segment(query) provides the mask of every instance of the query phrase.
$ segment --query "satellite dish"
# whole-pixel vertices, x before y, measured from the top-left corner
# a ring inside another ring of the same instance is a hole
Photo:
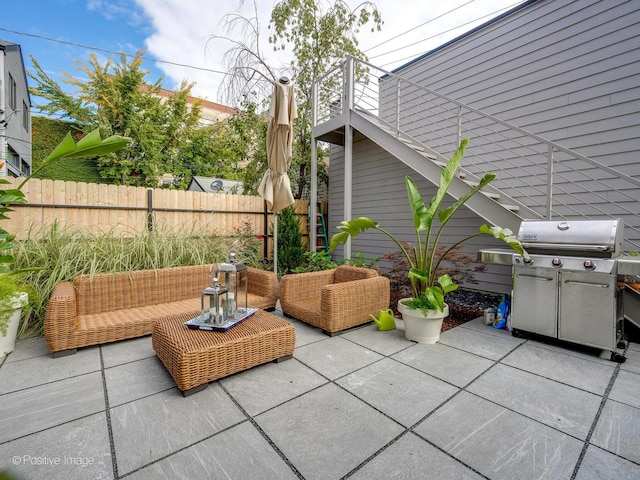
[[[221,180],[216,180],[212,182],[211,182],[210,186],[211,190],[212,190],[215,192],[222,190],[223,186],[223,181]]]

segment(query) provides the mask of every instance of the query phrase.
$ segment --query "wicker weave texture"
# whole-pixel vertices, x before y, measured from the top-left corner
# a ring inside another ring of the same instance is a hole
[[[251,317],[225,332],[190,330],[180,320],[172,319],[160,321],[155,324],[152,335],[152,342],[154,350],[175,381],[179,389],[183,391],[202,385],[215,380],[282,357],[293,355],[295,344],[295,330],[292,324],[269,313],[260,310]]]
[[[54,352],[109,342],[151,334],[154,322],[169,317],[187,321],[200,313],[200,294],[209,282],[209,265],[201,265],[111,274],[83,275],[76,278],[73,283],[63,282],[56,285],[48,302],[45,319],[45,336],[50,349]],[[248,267],[248,305],[254,308],[275,309],[279,286],[275,273]]]
[[[374,270],[349,266],[341,266],[334,270],[286,275],[282,278],[280,288],[280,302],[283,313],[329,332],[336,332],[370,322],[370,314],[378,315],[380,310],[388,308],[390,300],[390,285],[388,279],[377,274]],[[342,280],[336,284],[336,278]]]

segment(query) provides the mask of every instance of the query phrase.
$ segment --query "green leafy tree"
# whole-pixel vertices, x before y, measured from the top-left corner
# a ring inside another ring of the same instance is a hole
[[[225,54],[224,61],[229,70],[222,87],[235,98],[254,92],[265,97],[271,96],[272,84],[282,75],[291,76],[296,86],[296,99],[298,107],[298,118],[294,125],[294,149],[290,175],[295,198],[303,198],[308,195],[310,179],[311,141],[311,117],[312,105],[311,90],[313,79],[331,68],[344,59],[347,54],[366,60],[366,55],[358,48],[357,33],[369,23],[373,31],[382,29],[382,18],[374,3],[366,1],[351,9],[345,1],[322,2],[315,0],[283,0],[276,3],[272,11],[269,27],[271,31],[268,41],[274,49],[288,51],[293,55],[290,64],[279,68],[269,64],[261,48],[257,7],[254,1],[255,16],[248,18],[235,13],[225,17],[226,37],[213,35],[211,39],[224,39],[232,43]],[[318,168],[320,177],[326,179],[326,165],[319,161]],[[241,39],[231,38],[235,32],[240,33]],[[325,154],[321,149],[318,153],[319,159]]]
[[[144,186],[156,186],[161,175],[184,165],[185,152],[192,152],[194,139],[200,149],[214,149],[215,145],[204,142],[199,121],[202,106],[188,102],[193,83],[183,82],[168,98],[162,99],[160,95],[162,78],[153,84],[146,83],[145,78],[149,72],[142,69],[142,52],[138,52],[130,61],[122,53],[118,63],[109,59],[101,65],[96,55],[91,53],[87,62],[76,60],[76,68],[82,75],[78,79],[63,71],[64,83],[78,88],[73,94],[67,93],[44,72],[36,60],[32,58],[36,74],[29,74],[36,84],[30,90],[33,95],[41,97],[48,101],[41,109],[46,113],[68,119],[82,132],[88,132],[98,126],[104,135],[125,135],[134,139],[128,148],[102,157],[97,161],[101,176],[108,182]],[[213,151],[199,152],[196,156],[200,165],[216,157]]]
[[[239,178],[243,183],[245,194],[258,195],[258,187],[264,174],[268,168],[268,161],[266,147],[267,122],[265,117],[257,112],[260,105],[245,98],[239,110],[228,121],[236,141],[233,147],[236,155],[242,158]]]
[[[276,4],[272,12],[270,27],[272,31],[269,41],[276,50],[291,50],[293,56],[290,67],[297,86],[298,119],[295,124],[294,148],[295,152],[292,163],[292,169],[297,171],[296,180],[297,191],[296,198],[301,198],[310,183],[312,99],[311,95],[313,80],[330,69],[349,55],[366,60],[366,56],[358,47],[357,35],[360,29],[371,22],[373,31],[380,30],[382,23],[381,15],[373,2],[362,2],[352,10],[345,1],[321,2],[314,0],[282,0]],[[319,174],[324,175],[324,163],[319,162]],[[319,159],[324,154],[320,150]]]

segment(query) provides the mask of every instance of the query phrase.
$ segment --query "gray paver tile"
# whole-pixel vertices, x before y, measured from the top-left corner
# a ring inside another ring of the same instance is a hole
[[[107,368],[155,356],[155,353],[152,346],[151,336],[148,335],[143,337],[137,338],[105,344],[100,347],[102,352],[104,367]]]
[[[440,343],[454,347],[464,351],[494,360],[498,360],[503,357],[523,342],[523,340],[515,338],[509,335],[493,335],[467,328],[454,328],[442,333],[440,337]]]
[[[258,424],[292,463],[305,479],[310,480],[316,479],[327,480],[341,478],[401,433],[404,429],[396,423],[333,384],[328,384],[254,418]]]
[[[626,361],[621,364],[621,370],[632,372],[640,374],[640,348],[636,350],[637,349],[631,347],[627,349],[626,356]]]
[[[616,363],[611,361],[609,352],[603,353],[600,357],[599,350],[591,349],[580,345],[567,342],[556,343],[553,339],[546,341],[528,339],[527,344],[552,351],[603,364],[604,365],[616,367]]]
[[[79,350],[76,354],[53,359],[51,356],[39,356],[5,364],[0,370],[0,394],[6,393],[28,388],[87,373],[101,371],[99,348],[87,348]]]
[[[156,357],[152,357],[141,360],[105,369],[104,373],[107,389],[110,408],[115,406],[169,389],[176,385],[174,381],[160,360]]]
[[[611,400],[607,400],[590,440],[593,444],[636,463],[640,463],[640,429],[640,409]]]
[[[507,366],[498,364],[480,377],[467,388],[468,391],[489,400],[557,429],[581,439],[585,439],[597,414],[602,398],[596,395],[526,372]]]
[[[431,345],[423,345],[417,344],[392,356],[392,358],[459,387],[463,387],[495,363],[491,360],[438,343]]]
[[[117,460],[118,474],[123,475],[148,464],[171,453],[200,441],[224,429],[241,422],[246,418],[217,384],[213,383],[204,390],[184,398],[176,388],[115,407],[111,409],[111,418],[114,446]]]
[[[567,354],[556,350],[551,350],[527,343],[521,346],[501,361],[501,363],[570,385],[600,395],[604,394],[614,372],[615,364],[611,362],[605,364],[585,358]]]
[[[590,444],[587,450],[576,476],[574,480],[632,480],[640,478],[640,466],[612,454]]]
[[[136,472],[127,478],[134,480],[173,480],[178,478],[189,479],[250,479],[279,480],[296,479],[297,477],[283,460],[249,422],[245,422],[174,454]]]
[[[565,480],[570,478],[581,451],[583,443],[572,437],[474,395],[463,391],[438,410],[413,431],[482,474],[494,480],[530,479],[537,478]]]
[[[0,445],[0,471],[7,470],[17,478],[24,479],[72,480],[97,479],[114,479],[112,460],[105,413],[102,412],[58,426]]]
[[[296,348],[327,339],[330,338],[319,329],[299,321],[292,320],[285,317],[285,319],[289,321],[294,325],[296,332],[296,339],[295,348]]]
[[[0,443],[11,440],[105,410],[105,403],[102,377],[100,372],[96,372],[61,380],[55,382],[26,389],[0,396]]]
[[[8,363],[27,359],[40,356],[47,356],[51,357],[52,354],[48,346],[44,337],[37,337],[23,340],[17,340],[14,351],[8,356],[6,362]]]
[[[344,333],[341,338],[347,339],[364,347],[386,356],[394,354],[415,344],[405,339],[403,331],[399,330],[379,331],[376,325],[366,325],[366,326]]]
[[[628,405],[640,409],[640,374],[626,371],[620,370],[608,398]]]
[[[341,386],[405,426],[408,427],[414,424],[443,402],[459,391],[458,388],[396,361],[389,359],[384,359],[335,381]]]
[[[514,338],[510,332],[504,329],[497,329],[489,325],[484,325],[484,317],[480,317],[469,321],[455,328],[461,328],[473,330],[482,333],[493,335],[499,337],[507,337]]]
[[[410,432],[400,438],[349,478],[356,480],[387,480],[391,479],[414,480],[423,480],[427,478],[442,480],[478,480],[482,477],[462,464]]]
[[[324,340],[295,349],[294,357],[328,378],[335,379],[352,372],[357,369],[375,362],[383,357],[379,354],[339,337],[328,337]]]
[[[295,358],[284,362],[264,364],[219,380],[223,386],[246,411],[249,415],[254,416],[319,386],[327,382],[327,380],[299,362]]]

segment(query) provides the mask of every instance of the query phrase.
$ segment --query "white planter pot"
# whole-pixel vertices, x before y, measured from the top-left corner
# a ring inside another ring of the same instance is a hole
[[[4,336],[0,331],[0,359],[1,359],[14,350],[22,309],[28,302],[28,295],[24,292],[19,292],[14,295],[14,299],[9,303],[13,310],[10,317],[6,334]]]
[[[405,338],[409,340],[424,344],[435,344],[439,339],[442,327],[443,319],[449,315],[449,306],[446,304],[443,312],[435,310],[429,310],[425,317],[420,309],[411,309],[405,306],[403,302],[410,299],[403,299],[398,302],[398,310],[402,315],[405,332]]]

